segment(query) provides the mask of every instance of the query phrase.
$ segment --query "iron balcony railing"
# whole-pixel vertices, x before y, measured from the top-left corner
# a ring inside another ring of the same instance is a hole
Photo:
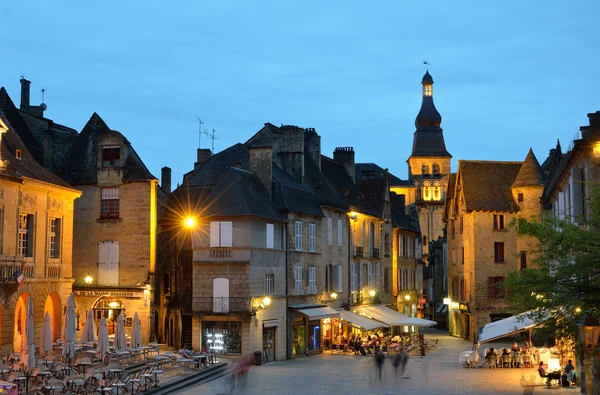
[[[182,300],[182,311],[185,313],[208,314],[251,314],[250,297],[192,297],[191,300]]]
[[[363,247],[355,246],[354,249],[354,257],[363,257]]]
[[[380,258],[380,249],[378,248],[372,248],[371,251],[371,257],[374,258]]]

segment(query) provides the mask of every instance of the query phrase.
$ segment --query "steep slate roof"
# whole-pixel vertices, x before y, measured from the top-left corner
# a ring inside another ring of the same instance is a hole
[[[363,204],[358,206],[373,209],[377,216],[382,216],[384,208],[384,193],[387,186],[384,179],[373,179],[371,180],[364,180],[356,182],[359,188],[360,193],[359,198],[359,202]]]
[[[4,87],[0,87],[0,111],[2,111],[11,125],[18,134],[20,139],[25,145],[31,154],[39,163],[43,163],[43,147],[38,144],[35,138],[29,129],[26,123],[22,118],[19,111],[14,104]]]
[[[545,173],[545,177],[546,181],[544,186],[544,190],[542,194],[542,203],[545,203],[549,197],[565,168],[573,155],[573,150],[572,150],[565,154],[562,153],[560,142],[558,142],[556,148],[551,150],[549,155],[542,167]]]
[[[273,181],[272,196],[273,202],[278,209],[282,211],[287,211],[303,213],[323,217],[324,215],[320,207],[318,199],[312,189],[296,180],[283,170],[273,163]]]
[[[73,189],[70,185],[39,164],[27,148],[9,119],[3,111],[0,111],[0,119],[5,123],[8,128],[8,132],[2,134],[1,155],[1,160],[9,162],[5,169],[0,168],[0,176],[7,177],[21,182],[25,177],[56,185],[58,186]],[[15,155],[17,149],[21,150],[21,159],[17,159]],[[26,123],[17,121],[21,128],[27,128]],[[20,130],[27,136],[27,129]]]
[[[329,181],[318,167],[307,154],[305,157],[305,183],[309,185],[315,193],[322,205],[331,207],[345,211],[348,208],[348,204],[338,190]]]
[[[419,234],[420,232],[416,219],[406,214],[404,210],[404,207],[401,203],[401,197],[394,193],[390,193],[391,208],[393,225],[401,229]]]
[[[448,182],[447,193],[445,201],[444,216],[443,218],[445,222],[448,219],[449,207],[454,202],[454,198],[456,182],[456,173],[451,173],[448,177]]]
[[[97,158],[98,146],[101,136],[105,133],[121,133],[111,130],[100,116],[95,111],[75,140],[75,141],[67,154],[62,168],[58,170],[59,174],[72,184],[93,184],[97,183]],[[122,181],[133,181],[152,180],[157,179],[148,170],[133,148],[128,140],[122,134],[124,143],[127,148],[128,156],[123,167],[123,174]]]
[[[543,176],[541,168],[531,148],[530,149],[525,160],[522,164],[518,174],[512,185],[513,188],[525,187],[534,186],[539,186],[543,185]]]
[[[517,176],[521,167],[521,162],[481,161],[469,161],[459,160],[459,172],[462,182],[462,187],[467,211],[499,211],[514,212],[518,211],[518,206],[514,201],[511,191],[511,186]]]
[[[374,163],[355,163],[355,180],[362,180],[365,174],[371,174],[374,176],[371,178],[383,178],[384,169]],[[390,187],[411,186],[410,182],[402,180],[394,175],[388,172],[389,177]]]

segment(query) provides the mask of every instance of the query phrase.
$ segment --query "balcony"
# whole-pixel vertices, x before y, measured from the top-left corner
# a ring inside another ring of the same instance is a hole
[[[363,257],[363,247],[355,246],[354,249],[354,257]]]
[[[194,262],[249,262],[251,259],[251,250],[248,248],[231,248],[227,247],[223,248],[219,247],[210,248],[194,250],[193,257]]]
[[[372,248],[371,251],[371,258],[380,258],[380,249],[378,248]]]
[[[60,278],[61,276],[61,269],[60,271],[61,266],[60,263],[48,263],[46,266],[46,277],[49,278]]]
[[[33,277],[34,272],[33,268],[33,264],[25,264],[25,257],[0,257],[0,282],[6,282],[15,281],[14,273],[23,268],[23,273],[25,278],[29,278]]]
[[[244,315],[251,314],[250,297],[192,297],[191,300],[185,301],[182,300],[182,312],[185,313],[201,314],[222,315],[239,314]]]

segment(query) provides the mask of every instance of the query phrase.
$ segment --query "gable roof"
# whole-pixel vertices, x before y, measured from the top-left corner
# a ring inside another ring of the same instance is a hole
[[[1,159],[8,165],[4,167],[0,167],[0,176],[7,177],[19,181],[23,181],[25,177],[52,184],[62,187],[72,189],[70,185],[39,164],[30,152],[22,140],[12,124],[4,113],[0,110],[0,120],[7,126],[8,131],[2,134],[1,155]],[[17,149],[21,151],[21,159],[17,159],[15,155]],[[26,128],[26,124],[18,122],[21,128]],[[22,130],[26,136],[27,129]]]
[[[531,148],[530,149],[525,160],[522,164],[518,174],[514,181],[512,185],[513,188],[536,186],[543,186],[543,177],[542,170],[537,159],[534,154]]]
[[[518,174],[521,167],[521,162],[481,161],[459,160],[458,178],[462,181],[462,189],[467,211],[495,211],[516,212],[519,208],[512,197],[511,186]]]
[[[139,157],[128,140],[121,133],[111,130],[100,116],[94,112],[80,133],[76,138],[71,148],[66,155],[64,163],[61,169],[58,169],[59,174],[72,184],[94,184],[98,182],[97,177],[97,161],[98,145],[103,134],[108,133],[116,133],[121,136],[127,149],[128,155],[123,168],[123,172],[122,181],[129,181],[156,180]]]

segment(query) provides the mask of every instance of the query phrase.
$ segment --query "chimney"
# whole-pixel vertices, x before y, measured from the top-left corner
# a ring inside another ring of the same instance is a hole
[[[250,170],[257,176],[268,192],[269,196],[271,196],[272,188],[272,147],[251,147],[249,150]]]
[[[321,168],[321,138],[316,132],[314,128],[306,128],[304,136],[304,154],[305,158],[310,158],[317,166],[320,172]]]
[[[171,168],[170,168],[166,166],[161,169],[161,186],[164,192],[168,194],[171,193],[171,172],[172,172]]]
[[[212,156],[212,153],[210,149],[204,149],[200,148],[198,149],[197,150],[197,162],[195,162],[194,167],[194,171],[198,168]]]
[[[355,181],[355,155],[353,147],[337,147],[333,153],[333,157],[334,161],[342,165],[345,169],[351,178],[354,183]]]
[[[304,177],[305,173],[304,166],[304,155],[305,145],[304,140],[305,136],[304,129],[294,125],[282,125],[279,129],[274,141],[278,146],[275,157],[275,162],[287,173],[299,182],[304,182]]]
[[[30,106],[30,87],[31,81],[28,80],[22,77],[21,77],[20,81],[21,85],[21,96],[20,109],[24,111],[27,111]]]

